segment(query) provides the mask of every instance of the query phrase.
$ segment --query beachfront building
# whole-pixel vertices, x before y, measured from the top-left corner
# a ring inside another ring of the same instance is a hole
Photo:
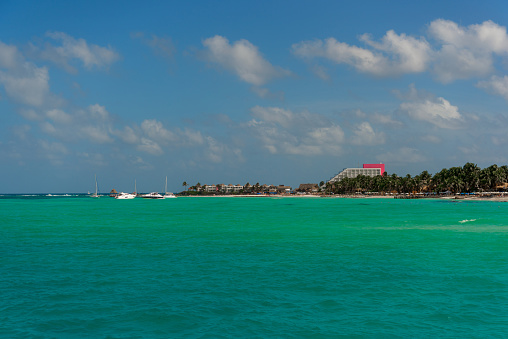
[[[219,184],[215,185],[206,185],[202,186],[200,190],[201,190],[208,193],[236,193],[241,191],[245,187],[242,185],[234,185],[230,184],[228,185],[222,184]]]
[[[189,188],[189,191],[193,191],[199,194],[220,194],[218,195],[226,194],[251,193],[280,194],[291,194],[291,186],[281,185],[276,186],[274,185],[259,185],[258,183],[255,185],[250,185],[248,182],[246,185],[242,185],[236,184],[237,185],[230,184],[204,185],[198,184]]]
[[[385,164],[363,164],[363,168],[346,168],[342,171],[330,179],[328,182],[331,183],[341,180],[345,178],[355,178],[360,175],[366,175],[364,176],[374,177],[378,175],[384,175],[385,171]]]
[[[317,193],[319,190],[319,185],[317,184],[307,183],[309,184],[300,184],[298,189],[295,191],[302,193]]]

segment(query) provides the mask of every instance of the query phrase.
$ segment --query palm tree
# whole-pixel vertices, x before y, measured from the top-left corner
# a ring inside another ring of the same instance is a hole
[[[480,175],[481,171],[479,167],[475,164],[471,163],[467,163],[463,166],[464,186],[464,190],[469,193],[469,192],[478,190],[478,189],[480,185]]]
[[[248,181],[244,186],[244,187],[243,191],[246,192],[250,192],[252,189],[252,187]]]
[[[186,181],[185,180],[182,184],[182,186],[186,187],[185,188],[185,192],[187,189],[186,188],[188,185]]]

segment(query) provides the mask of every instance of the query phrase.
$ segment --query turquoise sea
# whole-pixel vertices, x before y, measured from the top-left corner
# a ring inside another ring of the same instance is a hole
[[[23,196],[0,196],[0,337],[5,338],[426,338],[508,338],[508,202],[319,198],[183,198],[161,200],[117,200],[110,198]]]

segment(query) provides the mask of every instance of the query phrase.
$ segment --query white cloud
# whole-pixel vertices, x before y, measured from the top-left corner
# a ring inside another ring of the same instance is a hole
[[[51,61],[63,67],[69,71],[74,72],[74,68],[68,64],[70,61],[75,59],[81,61],[86,69],[100,68],[107,68],[119,59],[119,54],[113,50],[112,46],[102,47],[94,44],[90,44],[85,40],[81,38],[77,39],[62,32],[49,32],[45,35],[54,40],[61,42],[61,45],[56,47],[49,43],[45,44],[42,49],[32,46],[32,53],[37,54],[40,58]]]
[[[56,136],[57,133],[58,135],[58,130],[49,122],[45,121],[40,124],[40,127],[43,132],[50,135]]]
[[[60,109],[53,109],[45,112],[45,117],[51,121],[43,121],[40,126],[42,131],[47,134],[51,135],[64,141],[70,141],[85,140],[100,144],[113,142],[112,134],[112,129],[113,123],[111,118],[104,106],[94,104],[85,109],[72,113],[68,113]]]
[[[105,108],[105,107],[98,104],[93,104],[95,105],[90,105],[88,108],[88,113],[91,119],[97,121],[109,121],[110,117],[108,112]]]
[[[400,127],[404,124],[402,122],[395,120],[391,117],[391,116],[378,113],[374,113],[372,116],[372,120],[379,123],[390,126],[395,127]]]
[[[417,91],[414,86],[410,86],[410,91],[405,97],[408,102],[403,102],[399,107],[399,111],[409,116],[414,119],[428,122],[438,127],[448,129],[455,129],[461,127],[464,120],[462,116],[459,112],[457,106],[451,105],[449,101],[441,97],[435,97],[427,93]]]
[[[381,77],[424,72],[431,69],[436,78],[441,82],[448,83],[458,79],[465,79],[486,76],[494,70],[494,56],[508,57],[508,35],[505,27],[490,21],[464,27],[448,20],[439,19],[429,23],[428,36],[436,43],[434,47],[423,37],[412,37],[405,34],[398,34],[390,29],[380,41],[374,41],[369,34],[364,34],[359,39],[368,46],[364,48],[338,41],[332,37],[324,40],[304,41],[292,45],[292,52],[296,55],[305,59],[324,58],[339,64],[346,64],[354,67],[357,71]],[[318,71],[318,75],[326,79],[327,74],[323,72],[321,66],[314,66]]]
[[[88,125],[80,128],[79,130],[82,138],[97,143],[101,144],[105,143],[109,143],[113,141],[109,134],[109,129],[107,126],[95,125]]]
[[[200,145],[204,143],[204,138],[201,132],[199,131],[192,130],[188,129],[184,129],[184,130],[180,132],[181,138],[184,144],[190,145],[192,146],[196,145]]]
[[[445,98],[439,97],[434,101],[426,100],[422,102],[412,102],[402,103],[399,108],[410,116],[415,119],[429,122],[441,128],[457,128],[457,123],[462,121],[462,117],[458,111],[458,107],[451,105]]]
[[[144,120],[141,125],[141,128],[145,135],[150,138],[156,140],[161,141],[165,143],[176,139],[174,134],[165,128],[164,128],[162,123],[156,120],[152,119],[150,120]]]
[[[485,89],[497,95],[499,95],[508,100],[508,76],[500,77],[496,76],[492,76],[489,80],[484,81],[480,81],[477,85],[477,87]]]
[[[94,104],[89,106],[87,110],[80,111],[77,115],[78,123],[77,121],[78,126],[74,126],[77,128],[79,137],[99,144],[113,142],[114,139],[110,136],[112,129],[112,120],[108,112],[105,107],[98,104]]]
[[[271,63],[264,59],[257,47],[248,41],[243,39],[230,44],[228,40],[221,36],[217,35],[203,41],[203,44],[208,50],[206,57],[208,61],[219,65],[225,69],[232,72],[238,76],[241,80],[253,85],[260,86],[274,78],[291,75],[290,71],[271,65]]]
[[[470,25],[468,28],[461,27],[454,22],[447,20],[439,19],[432,22],[429,27],[429,31],[432,36],[440,41],[445,45],[452,45],[458,48],[466,48],[502,54],[508,53],[508,36],[505,27],[498,25],[491,21],[486,21],[481,24]]]
[[[318,77],[323,80],[326,81],[330,80],[330,76],[327,69],[324,67],[320,65],[313,65],[311,68],[312,72]]]
[[[18,111],[18,112],[24,119],[33,121],[37,121],[42,119],[39,113],[35,110],[31,108],[20,108]]]
[[[46,116],[52,120],[57,123],[64,124],[69,124],[72,122],[72,118],[70,115],[59,109],[51,109],[53,110],[49,110],[46,112]]]
[[[206,143],[207,141],[208,148],[205,152],[205,155],[207,159],[215,163],[218,163],[222,161],[224,153],[225,153],[225,145],[222,144],[218,142],[213,138],[209,136],[209,137],[206,138]]]
[[[351,143],[357,145],[365,145],[363,146],[371,145],[369,146],[384,144],[385,142],[385,137],[384,133],[376,133],[372,127],[368,122],[363,122],[356,126],[353,132],[354,134],[351,139]]]
[[[145,138],[141,138],[140,143],[137,147],[138,150],[154,155],[161,155],[164,153],[161,148],[157,143],[152,140]]]
[[[295,120],[295,115],[291,111],[276,107],[267,107],[256,106],[250,110],[254,117],[269,123],[275,123],[280,125],[286,128]]]
[[[15,46],[11,46],[4,43],[0,41],[0,68],[10,69],[15,68],[18,64],[19,60],[21,56],[18,51],[18,50]]]
[[[457,79],[466,79],[472,77],[485,76],[493,71],[493,54],[504,55],[508,55],[508,37],[505,27],[497,25],[491,21],[486,21],[481,24],[471,25],[467,27],[462,27],[452,21],[439,19],[432,22],[429,27],[429,34],[441,43],[442,47],[436,54],[436,62],[434,68],[434,72],[439,80],[445,83],[453,81]]]
[[[123,130],[113,130],[112,133],[113,134],[119,138],[125,143],[130,144],[136,144],[140,142],[140,138],[136,132],[132,127],[128,126],[124,126]]]
[[[42,106],[45,100],[45,96],[49,93],[49,77],[47,68],[43,67],[39,68],[27,62],[19,72],[8,73],[0,71],[0,82],[4,85],[7,95],[18,102],[32,106],[38,107]]]
[[[316,155],[326,154],[337,155],[342,153],[342,145],[344,142],[344,133],[340,127],[319,115],[306,112],[298,113],[275,107],[264,107],[256,106],[250,110],[255,119],[251,120],[247,125],[249,129],[253,132],[256,138],[261,141],[263,147],[273,154]]]
[[[391,76],[409,73],[417,73],[425,71],[427,65],[430,60],[430,46],[424,38],[417,39],[404,34],[398,35],[393,31],[389,30],[380,42],[374,42],[367,33],[361,37],[361,40],[368,44],[373,50],[366,49],[340,42],[333,38],[329,38],[325,40],[305,41],[292,45],[292,50],[295,55],[309,59],[320,57],[325,58],[340,64],[343,63],[353,66],[359,71],[377,76]]]

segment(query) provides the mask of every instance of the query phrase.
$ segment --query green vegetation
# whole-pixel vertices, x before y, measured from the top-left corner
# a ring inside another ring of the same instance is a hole
[[[496,191],[503,185],[508,182],[508,165],[500,166],[494,165],[481,169],[475,164],[471,163],[467,163],[462,167],[454,167],[447,169],[443,169],[433,176],[426,171],[413,177],[408,174],[404,177],[400,177],[396,174],[380,176],[372,177],[361,175],[355,178],[346,178],[334,183],[327,183],[325,193],[344,194],[348,194],[360,192],[399,193],[438,193],[442,192],[461,193],[467,193],[489,191]]]

